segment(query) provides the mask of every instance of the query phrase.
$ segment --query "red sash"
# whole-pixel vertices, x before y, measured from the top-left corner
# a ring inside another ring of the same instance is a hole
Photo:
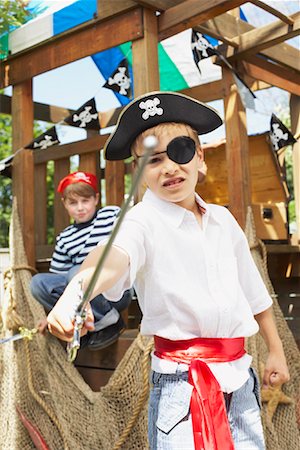
[[[219,362],[226,362],[233,361],[241,357],[246,353],[244,349],[244,338],[198,338],[187,340],[173,341],[156,336],[154,337],[155,349],[154,353],[158,358],[189,364],[189,376],[188,381],[194,388],[192,394],[190,406],[192,418],[195,450],[234,450],[234,445],[228,421],[223,393],[218,382],[206,363]]]

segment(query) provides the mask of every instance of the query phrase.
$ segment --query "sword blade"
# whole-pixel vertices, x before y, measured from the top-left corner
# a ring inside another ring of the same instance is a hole
[[[20,333],[1,339],[0,340],[0,344],[2,344],[12,341],[16,341],[22,339],[23,339],[24,336]]]
[[[84,320],[83,317],[88,303],[90,299],[100,273],[102,269],[107,256],[118,233],[120,227],[124,219],[125,215],[130,207],[131,201],[135,194],[139,185],[144,170],[152,154],[158,143],[158,142],[155,136],[149,136],[145,138],[143,143],[144,147],[144,154],[142,158],[140,158],[141,162],[137,170],[133,179],[130,191],[126,200],[123,202],[118,219],[98,261],[90,281],[82,297],[82,299],[78,304],[75,313],[75,328],[72,342],[68,343],[67,347],[68,359],[71,363],[76,359],[77,352],[80,347],[80,329],[82,328]]]

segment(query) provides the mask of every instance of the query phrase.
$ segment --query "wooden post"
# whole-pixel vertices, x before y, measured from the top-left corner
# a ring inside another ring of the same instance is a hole
[[[133,66],[134,82],[134,96],[136,97],[149,91],[159,90],[160,85],[159,76],[158,51],[158,27],[157,18],[154,11],[144,8],[143,11],[144,37],[141,39],[137,40],[132,43]],[[145,190],[145,185],[141,182],[136,197],[137,201],[141,199]]]
[[[225,86],[224,108],[225,116],[226,138],[226,155],[228,170],[229,209],[235,217],[242,228],[245,228],[247,208],[251,203],[251,195],[250,180],[248,140],[246,122],[246,114],[230,69],[223,67],[223,79]]]
[[[33,155],[31,150],[25,150],[21,148],[28,144],[33,138],[33,111],[32,88],[32,81],[31,79],[13,86],[12,107],[12,140],[13,150],[15,154],[13,164],[13,194],[17,200],[18,208],[21,224],[25,249],[29,265],[35,267],[35,255],[34,210],[34,170]]]
[[[297,229],[295,233],[292,238],[292,243],[299,244],[300,242],[300,141],[299,138],[293,146],[293,173],[294,195],[295,201],[296,219]],[[296,136],[300,134],[300,97],[292,94],[290,98],[291,127],[292,135]]]

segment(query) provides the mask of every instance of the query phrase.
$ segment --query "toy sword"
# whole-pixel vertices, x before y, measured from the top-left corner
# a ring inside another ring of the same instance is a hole
[[[81,283],[79,297],[79,301],[76,307],[74,318],[74,328],[73,339],[67,346],[68,360],[72,362],[76,359],[77,352],[80,347],[80,332],[86,318],[86,307],[89,301],[94,288],[107,256],[112,246],[116,236],[127,212],[130,206],[130,203],[137,189],[144,170],[157,144],[157,140],[155,136],[148,136],[143,140],[144,152],[141,163],[138,168],[134,177],[130,191],[126,200],[123,204],[120,211],[119,217],[101,256],[98,261],[93,274],[84,294]]]

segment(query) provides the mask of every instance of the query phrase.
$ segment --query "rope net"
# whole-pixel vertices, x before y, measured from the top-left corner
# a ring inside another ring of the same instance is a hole
[[[148,450],[147,433],[147,415],[149,356],[152,346],[152,340],[138,335],[114,372],[107,385],[101,388],[100,392],[93,392],[84,381],[74,366],[67,361],[66,352],[58,340],[49,334],[43,336],[36,334],[31,341],[25,339],[0,345],[0,375],[1,379],[0,394],[0,450],[27,450],[44,447],[34,444],[34,440],[28,431],[28,423],[34,426],[36,430],[44,439],[49,450],[118,450]],[[16,204],[14,200],[10,236],[11,268],[6,274],[5,298],[1,313],[0,337],[18,332],[19,327],[33,328],[39,319],[46,317],[43,308],[32,298],[29,288],[31,269],[27,264]],[[271,421],[266,414],[266,406],[263,407],[264,425],[268,450],[294,449],[299,448],[299,433],[296,417],[296,402],[299,398],[300,364],[299,351],[274,297],[274,310],[277,323],[284,346],[291,374],[291,381],[282,388],[286,394],[294,399],[294,404],[279,405]],[[253,254],[270,292],[274,294],[268,275],[265,261],[261,254],[261,247],[256,237],[250,215],[247,231]],[[266,348],[258,335],[248,340],[248,350],[254,357],[254,364],[257,368],[266,359]],[[24,415],[27,422],[27,430],[21,421],[17,412],[17,407]]]

